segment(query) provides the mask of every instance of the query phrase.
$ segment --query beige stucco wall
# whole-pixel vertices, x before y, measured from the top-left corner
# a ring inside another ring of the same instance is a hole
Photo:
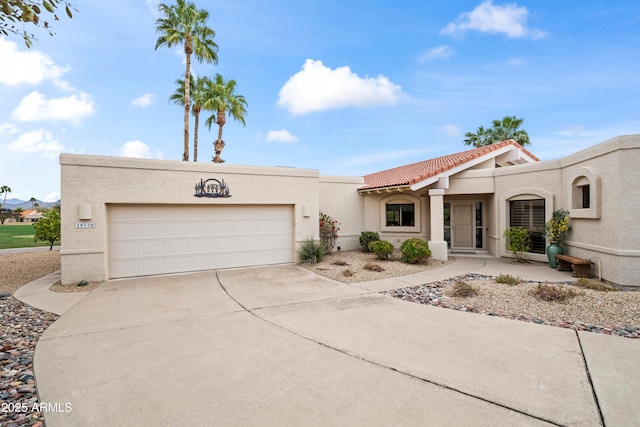
[[[570,213],[571,231],[563,245],[568,254],[592,260],[595,264],[591,273],[625,286],[640,286],[640,223],[637,218],[640,207],[640,192],[635,188],[640,179],[640,134],[615,138],[561,159],[495,170],[495,227],[500,233],[497,255],[509,256],[502,233],[508,224],[508,202],[510,198],[528,194],[546,199],[546,220],[550,218],[555,209],[567,209]],[[590,185],[594,187],[591,199],[591,209],[583,210],[573,205],[572,184],[576,178],[586,176],[592,181]],[[546,255],[530,254],[531,259],[546,262]]]
[[[306,169],[253,167],[219,164],[125,158],[68,154],[62,154],[60,158],[61,174],[62,279],[65,284],[81,280],[100,281],[108,278],[107,204],[185,204],[204,205],[273,204],[294,206],[294,235],[297,244],[308,237],[318,238],[319,182],[319,171]],[[201,180],[210,178],[224,179],[229,187],[232,198],[194,198],[195,184]],[[91,220],[79,220],[79,209],[85,209],[90,206]],[[95,223],[95,228],[76,229],[75,224],[82,222]]]
[[[359,241],[360,234],[364,229],[364,197],[359,194],[357,190],[364,185],[364,178],[358,177],[320,176],[319,183],[319,205],[320,211],[332,217],[340,223],[339,237],[336,241],[336,247],[340,246],[341,250],[355,250],[360,248]]]

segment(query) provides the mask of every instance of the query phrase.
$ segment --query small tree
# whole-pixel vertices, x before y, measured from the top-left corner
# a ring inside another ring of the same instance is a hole
[[[528,230],[527,230],[522,227],[509,227],[504,231],[504,236],[507,241],[507,247],[514,255],[517,262],[527,262],[526,255],[524,254],[530,250],[530,238]]]
[[[324,243],[326,247],[328,252],[331,252],[335,246],[336,240],[338,236],[339,226],[338,221],[334,219],[330,216],[321,212],[319,214],[319,232],[320,240]]]
[[[34,224],[35,233],[34,237],[34,241],[42,240],[50,242],[50,250],[52,250],[53,244],[61,239],[61,235],[60,216],[57,210],[53,209],[44,214],[41,219]]]

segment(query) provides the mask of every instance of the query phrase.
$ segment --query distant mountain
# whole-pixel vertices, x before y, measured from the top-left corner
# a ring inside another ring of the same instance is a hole
[[[40,207],[44,207],[51,208],[56,205],[60,205],[61,201],[59,200],[55,202],[46,202],[39,200],[34,201],[36,202],[27,201],[13,198],[11,199],[7,199],[4,205],[5,208],[13,210],[17,208],[21,208],[24,210],[32,209],[33,204],[37,203]],[[0,204],[2,201],[0,198]]]

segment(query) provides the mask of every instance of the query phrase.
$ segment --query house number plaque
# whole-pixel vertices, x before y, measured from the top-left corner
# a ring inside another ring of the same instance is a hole
[[[195,197],[224,198],[231,197],[229,190],[229,186],[225,182],[223,178],[223,180],[219,180],[212,178],[206,180],[202,179],[195,186]]]

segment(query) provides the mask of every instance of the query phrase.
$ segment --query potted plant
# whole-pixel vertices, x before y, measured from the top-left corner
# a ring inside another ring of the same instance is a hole
[[[553,212],[552,217],[545,225],[544,237],[549,239],[550,244],[546,249],[549,264],[551,268],[557,268],[555,255],[564,254],[564,249],[560,244],[569,231],[569,212],[563,209],[560,209]]]

